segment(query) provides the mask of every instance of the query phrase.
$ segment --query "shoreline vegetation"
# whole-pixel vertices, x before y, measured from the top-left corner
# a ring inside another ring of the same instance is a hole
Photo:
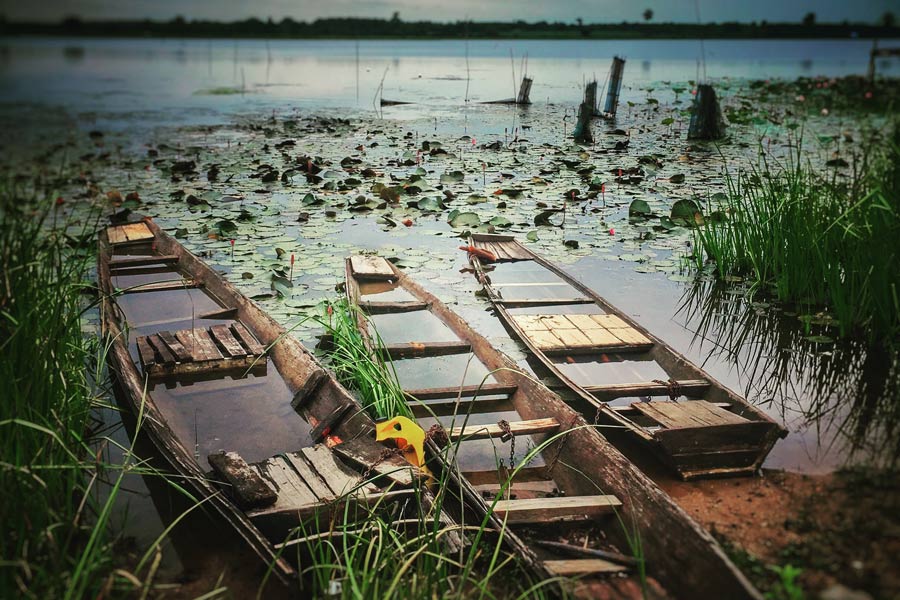
[[[576,23],[516,21],[512,22],[462,21],[451,22],[403,21],[397,13],[390,19],[358,18],[327,18],[308,22],[285,18],[280,20],[252,18],[233,22],[190,20],[180,17],[165,21],[144,20],[90,21],[75,17],[68,17],[59,22],[37,22],[9,21],[0,14],[0,36],[17,36],[199,38],[299,39],[556,39],[591,40],[669,39],[789,39],[900,38],[900,29],[892,13],[886,13],[878,23],[816,23],[814,13],[809,13],[801,23],[737,22],[711,23],[653,23],[647,22],[585,23],[579,18]]]
[[[861,156],[854,156],[849,178],[816,171],[801,157],[799,146],[783,162],[764,155],[759,167],[736,175],[726,173],[728,193],[710,208],[710,217],[695,233],[695,266],[699,272],[712,265],[718,277],[743,276],[754,288],[771,292],[780,302],[795,303],[809,312],[824,307],[824,311],[811,316],[807,326],[821,322],[834,325],[843,337],[859,332],[870,341],[896,345],[900,329],[900,280],[897,262],[900,258],[900,228],[896,200],[900,184],[900,128],[895,122],[884,135],[869,134]]]

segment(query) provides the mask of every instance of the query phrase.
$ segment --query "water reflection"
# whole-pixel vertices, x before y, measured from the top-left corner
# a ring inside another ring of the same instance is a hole
[[[859,340],[828,341],[829,330],[823,325],[810,324],[809,331],[798,325],[797,315],[749,299],[747,288],[722,286],[709,282],[701,282],[686,289],[678,310],[688,327],[695,331],[694,345],[705,346],[706,359],[731,363],[747,382],[744,395],[769,404],[767,409],[777,411],[788,426],[812,429],[827,451],[838,452],[851,462],[862,461],[884,467],[897,467],[900,452],[900,368],[896,350],[870,346]]]

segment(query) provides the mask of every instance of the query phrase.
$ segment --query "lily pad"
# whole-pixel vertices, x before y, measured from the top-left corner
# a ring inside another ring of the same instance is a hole
[[[683,199],[678,201],[673,205],[670,216],[673,223],[688,227],[693,227],[702,225],[704,221],[702,213],[696,203],[693,200]]]
[[[481,219],[477,213],[471,212],[462,212],[455,210],[448,215],[448,222],[453,228],[462,227],[476,227],[481,225]]]
[[[649,218],[653,213],[647,201],[640,199],[633,200],[629,206],[629,218]]]

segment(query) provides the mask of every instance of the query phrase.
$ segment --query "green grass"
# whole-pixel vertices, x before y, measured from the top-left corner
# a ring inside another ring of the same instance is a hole
[[[365,318],[358,307],[352,306],[345,299],[327,305],[326,315],[322,322],[332,338],[333,347],[330,355],[331,365],[340,382],[356,391],[363,406],[377,419],[399,416],[414,418],[390,361],[383,358],[384,354],[377,352],[373,353],[369,346],[370,342],[365,339],[357,328],[358,319]],[[371,344],[379,350],[385,346],[374,327],[370,327],[371,335]]]
[[[62,226],[48,227],[54,208],[39,208],[33,200],[8,183],[0,188],[0,376],[4,382],[0,407],[0,444],[3,448],[0,474],[3,563],[0,569],[0,596],[18,595],[36,597],[79,597],[98,590],[111,565],[104,528],[96,528],[89,490],[96,480],[90,473],[94,456],[90,444],[90,416],[94,398],[88,367],[93,355],[81,332],[82,288],[91,256],[78,254],[67,246]]]
[[[312,594],[316,597],[333,591],[343,598],[395,597],[400,598],[539,598],[551,594],[550,588],[558,583],[554,579],[536,582],[521,562],[504,549],[504,530],[497,532],[488,527],[488,516],[475,523],[449,527],[440,517],[447,500],[458,506],[463,500],[454,489],[448,469],[441,469],[429,491],[417,489],[411,507],[398,514],[397,507],[380,506],[363,515],[351,515],[348,502],[343,518],[332,521],[324,532],[319,528],[297,530],[293,535],[310,539],[296,546],[314,559],[304,572],[312,583]],[[329,304],[323,322],[332,338],[331,365],[341,382],[356,392],[365,408],[377,419],[403,415],[412,418],[412,412],[390,361],[384,359],[384,345],[376,330],[370,325],[371,338],[368,342],[358,331],[357,322],[366,316],[345,300]],[[458,450],[461,439],[443,449],[443,463],[449,463]],[[447,543],[453,534],[468,540],[465,547],[454,550]],[[403,528],[396,527],[404,518],[413,520]]]
[[[827,311],[829,317],[836,320],[841,335],[863,334],[871,340],[891,340],[900,335],[900,202],[900,129],[890,139],[870,142],[867,153],[853,165],[853,174],[846,180],[819,174],[801,159],[799,149],[782,162],[766,159],[756,169],[736,175],[727,174],[728,198],[711,209],[718,218],[709,218],[695,233],[695,266],[701,269],[710,261],[719,277],[738,276],[749,280],[756,289],[771,290],[779,300],[794,303],[807,312]]]
[[[0,404],[0,518],[2,529],[0,568],[0,597],[61,598],[71,599],[138,593],[145,597],[154,583],[163,533],[136,564],[126,564],[118,554],[111,519],[127,473],[164,475],[148,468],[129,448],[120,447],[124,457],[120,464],[109,464],[101,460],[104,444],[116,444],[114,439],[97,434],[93,411],[102,405],[106,392],[105,362],[110,342],[87,338],[81,329],[83,314],[93,306],[83,292],[94,255],[89,250],[97,221],[95,213],[84,215],[80,225],[67,219],[48,201],[41,201],[32,191],[0,183],[0,376],[3,382]],[[170,482],[177,491],[188,493],[175,482]],[[137,414],[138,430],[143,419]]]

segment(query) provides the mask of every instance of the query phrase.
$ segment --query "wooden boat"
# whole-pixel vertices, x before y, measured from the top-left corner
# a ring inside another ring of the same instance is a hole
[[[684,479],[756,473],[777,440],[787,434],[783,427],[713,378],[577,280],[506,235],[474,234],[471,241],[475,248],[492,254],[497,260],[486,262],[473,253],[471,260],[481,284],[503,323],[550,373],[579,396],[596,415],[595,420],[619,426],[627,442],[636,440],[649,446]]]
[[[384,447],[373,440],[374,424],[353,398],[316,359],[261,309],[149,220],[136,220],[110,226],[100,233],[98,266],[103,328],[109,342],[109,363],[122,400],[138,418],[137,427],[146,434],[200,501],[216,509],[283,582],[296,576],[299,552],[285,551],[299,540],[288,538],[301,522],[308,525],[351,502],[363,515],[373,506],[395,506],[419,484],[421,474],[399,457],[385,454]]]
[[[465,485],[480,492],[482,508],[504,519],[515,544],[533,550],[542,568],[551,576],[578,576],[585,595],[614,598],[642,596],[641,573],[627,539],[640,540],[648,582],[649,597],[720,598],[762,598],[724,553],[717,542],[575,411],[548,388],[525,373],[434,296],[381,257],[355,255],[346,260],[346,291],[349,301],[360,308],[359,331],[370,341],[372,352],[387,353],[419,423],[425,428],[439,422],[451,441],[459,440],[455,461]],[[535,447],[540,450],[525,462],[525,455]]]

